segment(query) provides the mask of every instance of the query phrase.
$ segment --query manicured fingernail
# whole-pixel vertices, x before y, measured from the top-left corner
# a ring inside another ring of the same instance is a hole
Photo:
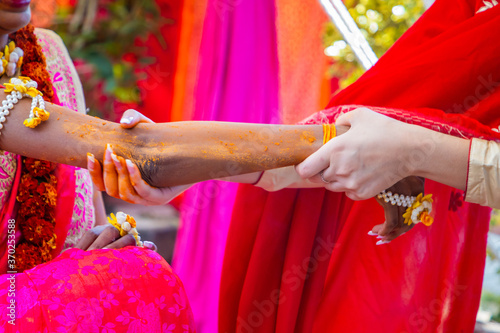
[[[390,241],[381,240],[377,242],[376,245],[381,245],[390,243]]]
[[[153,248],[154,250],[154,245],[155,247],[154,243],[153,243],[149,241],[144,241],[143,244],[144,247],[152,250]]]
[[[94,169],[95,162],[95,158],[94,157],[91,153],[87,153],[88,165],[90,169]]]
[[[378,233],[374,233],[374,232],[370,230],[368,233],[368,235],[373,236],[378,236]]]
[[[113,150],[111,145],[109,144],[107,144],[106,149],[106,153],[109,153],[110,155],[113,154]]]
[[[135,170],[134,165],[132,161],[128,159],[126,159],[126,164],[129,171],[130,172],[134,171]]]
[[[134,118],[135,117],[123,117],[125,118],[121,118],[120,123],[125,124],[130,124]]]
[[[117,156],[113,153],[112,155],[111,153],[111,158],[113,159],[115,166],[117,169],[121,169],[121,164]]]
[[[379,235],[375,238],[380,239],[382,239],[386,236],[381,236]]]

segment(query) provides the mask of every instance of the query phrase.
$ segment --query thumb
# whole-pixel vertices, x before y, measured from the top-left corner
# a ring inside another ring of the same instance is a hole
[[[366,116],[373,112],[373,111],[365,107],[361,107],[352,111],[345,113],[338,117],[335,123],[336,126],[345,126],[352,127],[353,124],[359,119],[363,119],[363,116]]]
[[[345,113],[338,117],[336,121],[335,122],[335,126],[344,126],[351,127],[354,114],[357,111],[356,110],[349,112]]]
[[[139,123],[154,123],[154,122],[136,110],[130,109],[126,111],[125,111],[121,118],[120,123],[122,128],[130,128],[134,127]]]
[[[329,142],[321,147],[314,153],[308,157],[302,162],[295,167],[296,171],[302,179],[307,179],[317,174],[328,167],[330,164],[330,158],[331,150],[330,146],[332,142],[334,142],[336,137]]]

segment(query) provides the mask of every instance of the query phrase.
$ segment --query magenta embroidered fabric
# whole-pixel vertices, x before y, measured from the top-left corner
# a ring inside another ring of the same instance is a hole
[[[76,249],[70,249],[52,261],[15,276],[15,304],[16,314],[15,325],[10,324],[9,294],[12,275],[8,274],[0,276],[0,333],[9,332],[79,332],[83,333],[148,332],[168,333],[173,332],[195,332],[190,307],[181,282],[161,256],[154,252],[139,247],[128,247],[120,250],[104,250],[84,251]]]

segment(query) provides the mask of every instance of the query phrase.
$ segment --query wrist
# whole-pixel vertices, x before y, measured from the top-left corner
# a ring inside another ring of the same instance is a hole
[[[338,136],[343,134],[347,132],[350,128],[349,126],[339,125],[335,125],[336,129],[336,135]]]
[[[422,163],[423,165],[428,154],[422,144],[422,138],[425,138],[425,133],[422,133],[421,127],[413,125],[401,124],[398,133],[402,133],[402,135],[394,137],[394,141],[398,143],[398,150],[397,151],[399,163],[398,167],[401,178],[405,178],[411,176],[424,176],[420,174],[423,168]]]

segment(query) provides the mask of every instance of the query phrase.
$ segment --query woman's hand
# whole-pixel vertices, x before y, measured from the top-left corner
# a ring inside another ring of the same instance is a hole
[[[105,191],[109,195],[132,203],[146,205],[162,205],[167,203],[192,185],[188,185],[162,188],[156,188],[149,185],[142,179],[138,167],[130,161],[114,154],[111,147],[109,145],[105,152],[103,160],[103,168],[92,154],[88,154],[87,163],[87,168],[96,187],[101,191]],[[123,128],[131,128],[135,126],[139,123],[152,123],[151,120],[135,110],[127,110],[123,115],[120,122]]]
[[[309,178],[315,182],[329,182],[324,186],[329,190],[339,192],[345,192],[348,197],[354,200],[361,200],[370,198],[404,178],[412,174],[413,168],[407,157],[415,138],[412,131],[416,126],[403,123],[365,108],[359,108],[338,118],[335,126],[351,126],[346,133],[331,140],[295,168],[302,178]]]
[[[79,241],[75,247],[76,248],[84,250],[105,249],[117,249],[129,246],[136,246],[136,240],[132,235],[128,234],[124,236],[120,236],[119,231],[114,226],[107,224],[109,225],[101,225],[87,231]],[[154,243],[147,241],[143,242],[143,246],[156,252],[157,248]]]
[[[377,236],[378,240],[377,245],[385,244],[402,235],[413,228],[414,224],[409,225],[404,223],[403,213],[404,214],[408,208],[405,207],[394,205],[387,203],[382,199],[376,198],[377,202],[384,208],[385,218],[385,222],[375,226],[373,228],[368,234],[373,236]],[[421,193],[424,193],[424,180],[421,178],[412,176],[403,179],[385,191],[394,193],[412,196],[416,196]]]

